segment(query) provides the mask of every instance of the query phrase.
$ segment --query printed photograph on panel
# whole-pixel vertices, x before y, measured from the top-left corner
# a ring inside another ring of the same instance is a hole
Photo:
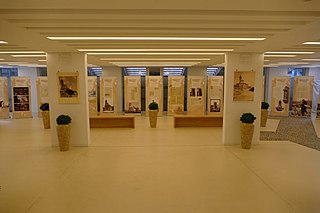
[[[220,99],[210,99],[210,112],[220,112]]]
[[[58,76],[59,98],[59,103],[79,103],[79,75],[77,72],[71,73],[64,73],[58,72]]]
[[[253,101],[254,99],[254,92],[255,76],[255,72],[251,71],[246,71],[238,72],[238,71],[234,73],[234,87],[233,100],[236,101]]]
[[[14,103],[14,111],[29,111],[30,107],[29,100],[29,87],[14,87],[13,89],[14,97],[13,95]]]

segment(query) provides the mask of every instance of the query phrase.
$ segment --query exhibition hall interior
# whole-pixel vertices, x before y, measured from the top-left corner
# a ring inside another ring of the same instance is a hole
[[[99,0],[38,1],[0,0],[0,213],[85,213],[89,212],[126,213],[234,213],[320,213],[320,3],[315,0],[264,0],[259,2],[251,0],[148,1],[144,0],[111,2]]]

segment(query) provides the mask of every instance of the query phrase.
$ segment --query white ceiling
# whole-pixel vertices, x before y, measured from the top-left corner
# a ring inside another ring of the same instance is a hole
[[[302,59],[309,58],[320,58],[320,45],[303,45],[302,43],[308,41],[320,41],[320,0],[268,0],[262,1],[254,0],[213,0],[183,1],[153,0],[119,1],[111,2],[99,0],[86,1],[80,0],[57,0],[53,1],[35,0],[26,1],[16,0],[0,0],[0,39],[9,43],[0,45],[0,51],[11,51],[34,50],[49,52],[76,52],[80,49],[215,49],[232,49],[236,52],[298,51],[311,51],[316,53],[311,55],[302,55],[291,58],[267,58],[266,65],[281,62],[292,62],[303,63]],[[187,58],[189,63],[196,62],[196,66],[210,66],[223,63],[224,56],[208,55],[202,51],[203,55],[141,55],[100,55],[88,56],[88,63],[103,66],[111,66],[115,64],[122,66],[131,63],[140,65],[149,63],[161,66],[161,63],[182,64]],[[84,41],[53,41],[46,38],[48,36],[68,36],[141,37],[265,37],[265,41],[105,41],[101,40],[97,41],[90,40]],[[37,61],[44,58],[15,58],[8,54],[0,54],[0,63],[11,62],[24,62],[45,65],[45,62]],[[320,62],[308,62],[308,65],[320,65]],[[196,60],[202,58],[211,59],[202,61]]]

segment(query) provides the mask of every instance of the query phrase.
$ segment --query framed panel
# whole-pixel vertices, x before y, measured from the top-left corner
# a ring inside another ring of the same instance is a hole
[[[125,76],[124,79],[125,100],[125,113],[141,113],[141,77],[139,76]]]
[[[37,77],[36,84],[37,82],[37,87],[38,105],[38,117],[42,117],[42,114],[40,108],[41,104],[45,103],[49,103],[48,88],[48,78],[46,77]]]
[[[220,116],[224,115],[223,114],[223,76],[209,76],[208,79],[208,91],[207,110],[208,114]]]
[[[109,113],[115,114],[117,111],[117,89],[116,91],[117,85],[117,78],[115,77],[102,77],[100,83],[100,113],[102,113],[111,114]]]
[[[154,101],[154,102],[158,103],[159,109],[158,115],[162,115],[163,107],[163,80],[162,76],[146,76],[146,111],[148,111],[148,107],[150,103]],[[148,113],[145,114],[148,115]]]
[[[30,78],[28,77],[13,77],[11,78],[12,92],[13,97],[12,100],[12,104],[13,118],[30,118],[32,117],[31,96],[31,86]]]
[[[204,80],[205,78],[201,76],[188,76],[188,114],[203,115],[205,111],[205,93],[206,95],[205,86],[205,82]]]
[[[9,107],[8,90],[8,82],[7,77],[0,77],[0,118],[5,118],[3,119],[9,118]]]
[[[59,103],[79,103],[80,101],[79,81],[79,73],[77,72],[57,72],[58,88],[58,99]]]
[[[184,81],[185,77],[183,76],[168,76],[168,114],[180,114],[184,112]]]
[[[288,116],[289,112],[290,92],[290,77],[288,76],[276,76],[272,78],[272,92],[270,108],[270,115],[277,116]]]
[[[233,101],[254,101],[254,94],[255,76],[255,72],[253,71],[238,71],[234,72],[234,80],[233,97]]]
[[[312,76],[296,76],[294,79],[294,86],[293,95],[292,108],[291,115],[296,116],[311,116],[312,108],[313,91],[314,77]]]
[[[94,116],[97,115],[97,77],[95,76],[88,76],[87,79],[88,92],[88,96],[89,114],[90,116]]]

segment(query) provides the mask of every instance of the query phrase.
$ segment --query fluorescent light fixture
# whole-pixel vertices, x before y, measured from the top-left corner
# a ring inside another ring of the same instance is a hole
[[[100,58],[100,60],[105,61],[208,61],[212,59],[208,58]]]
[[[266,62],[271,61],[269,60],[263,60]]]
[[[0,54],[38,54],[45,53],[44,51],[0,51]]]
[[[265,54],[313,54],[316,52],[265,52]]]
[[[42,59],[37,61],[41,62],[46,62],[48,60],[44,59]]]
[[[78,51],[83,52],[149,52],[147,51],[154,52],[171,52],[169,51],[178,52],[190,52],[194,51],[203,52],[216,52],[214,51],[220,52],[224,52],[233,51],[233,49],[78,49]]]
[[[272,57],[285,58],[289,58],[296,57],[296,55],[264,55],[264,57]]]
[[[53,40],[156,40],[161,41],[159,40],[174,41],[261,41],[266,39],[264,38],[220,38],[200,37],[47,37],[48,39]]]
[[[131,53],[105,53],[101,52],[103,53],[86,53],[89,55],[224,55],[224,53],[189,53],[191,52],[185,53],[186,52],[178,53],[164,53],[166,52],[156,53],[155,52],[149,53],[143,52],[135,53],[129,52]]]
[[[7,42],[0,40],[0,44],[7,44],[9,42]]]
[[[5,59],[1,59],[0,57],[0,61],[3,61]]]
[[[21,64],[26,62],[0,62],[0,64],[10,64],[8,63],[13,64]]]
[[[46,57],[46,55],[10,55],[13,57]]]
[[[320,57],[319,59],[301,59],[304,61],[312,61],[310,62],[314,61],[316,62],[320,61]]]
[[[293,65],[306,64],[310,64],[307,62],[278,62],[277,64],[281,65],[285,64],[286,65]]]
[[[111,64],[122,67],[142,67],[142,66],[146,67],[157,66],[163,66],[161,67],[167,66],[165,67],[174,66],[172,67],[180,66],[187,67],[195,65],[200,63],[202,62],[110,62]]]
[[[312,41],[313,42],[305,42],[302,44],[309,45],[320,45],[320,42],[316,42]]]

